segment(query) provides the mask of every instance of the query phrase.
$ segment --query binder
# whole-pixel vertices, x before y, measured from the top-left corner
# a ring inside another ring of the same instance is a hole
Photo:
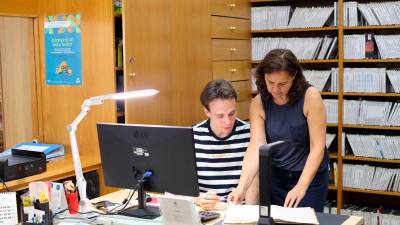
[[[59,144],[47,144],[43,143],[27,142],[22,142],[11,148],[14,149],[30,151],[41,152],[45,154],[46,156],[46,160],[57,157],[62,156],[65,154],[64,146]]]

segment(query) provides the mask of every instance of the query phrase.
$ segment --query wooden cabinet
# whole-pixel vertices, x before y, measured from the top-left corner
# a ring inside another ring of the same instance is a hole
[[[248,20],[233,18],[214,16],[212,16],[212,37],[215,38],[241,39],[249,39],[250,37],[250,21]]]
[[[1,87],[0,110],[0,152],[17,144],[24,141],[29,141],[33,139],[39,139],[39,123],[36,84],[37,80],[36,75],[34,45],[35,47],[34,26],[34,22],[33,18],[14,17],[0,16],[0,83]]]
[[[249,75],[251,72],[251,65],[246,61],[216,61],[218,62],[213,62],[213,78],[216,79],[223,79],[232,81],[237,80],[245,80],[249,79]]]
[[[250,1],[248,0],[212,0],[211,3],[212,15],[231,17],[237,18],[241,18],[250,19]]]
[[[238,40],[218,39],[214,39],[212,40],[213,48],[213,61],[230,60],[250,60],[250,41],[248,40]]]
[[[238,117],[242,119],[248,119],[249,106],[252,97],[251,90],[250,76],[251,64],[251,46],[250,39],[251,35],[250,28],[250,1],[238,0],[213,0],[211,4],[212,8],[211,17],[212,25],[212,61],[213,79],[225,79],[231,81],[235,89],[238,93]]]
[[[130,123],[163,124],[170,125],[192,125],[204,119],[205,115],[199,99],[200,94],[206,83],[213,79],[223,78],[233,82],[242,81],[233,85],[239,90],[239,101],[247,101],[251,98],[249,81],[250,75],[250,23],[249,19],[250,11],[249,1],[239,1],[195,0],[190,2],[183,0],[154,0],[150,1],[124,0],[122,13],[124,49],[124,78],[125,90],[134,90],[148,88],[158,89],[160,93],[156,96],[126,101],[125,114],[125,122]]]
[[[206,83],[212,79],[210,29],[211,20],[208,1],[200,0],[187,1],[183,0],[154,0],[150,1],[134,0],[124,0],[123,5],[124,55],[125,90],[134,90],[146,88],[158,89],[160,93],[156,96],[126,101],[126,123],[164,124],[169,125],[191,125],[205,118],[199,98],[201,92]]]

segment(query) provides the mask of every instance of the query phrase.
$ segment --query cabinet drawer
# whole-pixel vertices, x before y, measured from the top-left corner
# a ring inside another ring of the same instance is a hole
[[[230,18],[226,17],[212,16],[212,38],[220,38],[241,39],[249,39],[250,37],[250,21],[245,19]]]
[[[211,3],[212,11],[212,15],[226,16],[230,17],[245,18],[249,19],[250,17],[250,8],[251,8],[249,0],[212,0]]]
[[[232,85],[236,91],[238,96],[238,101],[242,101],[251,99],[252,97],[251,83],[248,79],[247,81],[243,81],[231,82]]]
[[[217,61],[220,60],[250,60],[250,40],[228,40],[214,39],[212,40],[213,50],[213,60]]]
[[[249,119],[249,112],[251,100],[247,100],[245,101],[241,101],[237,103],[237,115],[239,119],[245,120]]]
[[[246,80],[250,79],[251,67],[251,65],[249,61],[223,61],[219,62],[213,62],[213,79],[224,79],[230,81]]]

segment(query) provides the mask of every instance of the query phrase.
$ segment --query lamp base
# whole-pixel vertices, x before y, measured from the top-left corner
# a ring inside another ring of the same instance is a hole
[[[257,225],[275,225],[275,224],[272,217],[260,217],[258,221]]]
[[[56,216],[56,219],[69,220],[76,222],[78,221],[81,222],[87,222],[91,221],[98,216],[99,216],[99,214],[95,212],[89,212],[87,213],[82,214],[76,213],[78,214],[72,214],[66,213],[60,214]]]

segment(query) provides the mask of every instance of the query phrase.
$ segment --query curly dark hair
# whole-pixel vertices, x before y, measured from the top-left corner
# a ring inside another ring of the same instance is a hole
[[[200,100],[204,108],[205,107],[208,111],[209,109],[209,104],[212,100],[217,99],[229,99],[233,98],[237,101],[237,94],[230,82],[222,79],[218,79],[220,80],[213,80],[207,83],[207,84],[204,88],[200,96]]]
[[[268,52],[264,58],[258,66],[255,73],[256,78],[256,82],[258,93],[262,93],[266,95],[268,100],[273,96],[268,92],[266,83],[265,78],[268,74],[275,72],[283,71],[287,71],[290,76],[294,77],[293,83],[289,91],[288,96],[289,100],[288,103],[292,104],[298,100],[302,95],[305,91],[308,84],[303,74],[303,70],[296,57],[291,50],[287,49],[274,49]]]

